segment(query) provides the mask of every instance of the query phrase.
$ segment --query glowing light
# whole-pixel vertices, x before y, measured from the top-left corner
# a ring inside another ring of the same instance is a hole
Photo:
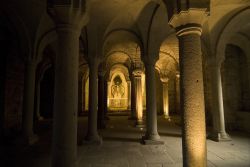
[[[168,83],[169,79],[167,78],[162,78],[161,80],[163,84],[163,105],[164,117],[169,120],[170,120],[169,111],[169,104],[168,89]]]

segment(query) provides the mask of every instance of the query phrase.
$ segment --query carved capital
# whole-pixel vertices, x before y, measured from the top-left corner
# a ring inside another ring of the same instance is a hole
[[[50,5],[47,10],[48,13],[55,23],[57,27],[57,28],[62,29],[74,31],[74,30],[79,31],[81,30],[83,26],[87,24],[88,20],[88,16],[86,10],[86,1],[85,3],[81,3],[81,5],[77,7],[72,7],[74,6],[72,4],[62,5],[53,4],[55,5]]]
[[[163,83],[167,83],[169,80],[170,71],[166,70],[161,70],[160,73],[160,79]]]
[[[179,79],[180,77],[180,72],[176,72],[176,78]]]
[[[143,70],[139,69],[135,69],[135,71],[134,69],[132,73],[134,77],[141,77],[142,73],[143,75]]]
[[[168,83],[169,79],[168,77],[162,77],[160,78],[161,82],[166,83]]]
[[[202,31],[202,26],[206,19],[208,14],[205,8],[191,8],[186,11],[181,11],[180,13],[176,14],[174,14],[169,22],[170,25],[176,29],[176,32],[177,36],[181,36],[189,34],[196,34],[201,35]]]

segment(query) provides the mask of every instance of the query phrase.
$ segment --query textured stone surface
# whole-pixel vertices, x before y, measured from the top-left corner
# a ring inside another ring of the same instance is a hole
[[[184,134],[183,143],[183,148],[184,162],[189,166],[205,166],[206,158],[206,140],[205,119],[204,96],[203,81],[202,62],[200,36],[196,34],[190,34],[179,37],[180,41],[180,70],[181,100],[181,105],[183,113],[183,130]]]

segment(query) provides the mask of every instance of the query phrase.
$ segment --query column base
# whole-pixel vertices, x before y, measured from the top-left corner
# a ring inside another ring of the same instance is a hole
[[[146,127],[143,121],[139,120],[137,120],[135,124],[135,127],[140,128],[145,128]]]
[[[160,140],[160,136],[158,134],[156,135],[148,135],[142,136],[142,140],[141,138],[142,142],[142,144],[149,145],[163,145],[164,143],[164,141]]]
[[[87,135],[83,141],[82,140],[82,144],[93,145],[101,145],[102,143],[102,136],[101,138],[98,134],[96,135]]]
[[[222,142],[231,141],[232,140],[228,134],[226,133],[215,132],[211,133],[208,137],[210,139],[217,142]]]
[[[169,115],[164,115],[164,119],[169,120],[167,121],[171,121],[171,119]]]
[[[135,125],[136,128],[145,128],[146,127],[144,123],[142,122],[136,122]]]

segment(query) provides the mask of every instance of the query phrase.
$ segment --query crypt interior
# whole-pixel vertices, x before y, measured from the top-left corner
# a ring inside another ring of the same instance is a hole
[[[176,167],[250,167],[250,161],[250,0],[46,0],[2,0],[0,4],[0,64],[0,167]]]

